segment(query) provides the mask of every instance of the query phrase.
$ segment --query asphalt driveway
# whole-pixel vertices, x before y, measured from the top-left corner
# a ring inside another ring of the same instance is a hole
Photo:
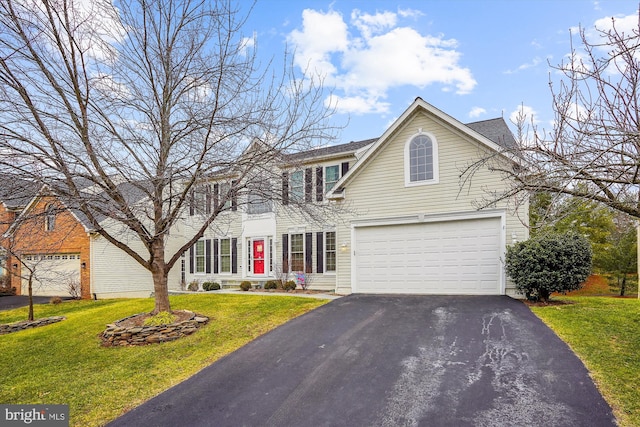
[[[355,295],[339,299],[283,325],[201,371],[197,374],[114,421],[111,426],[499,426],[614,426],[615,422],[611,410],[598,392],[583,365],[564,343],[521,303],[508,297],[410,296],[381,296]]]
[[[28,296],[17,295],[19,296],[4,296],[0,297],[0,311],[13,309],[29,305]],[[44,304],[49,303],[52,297],[46,296],[33,296],[33,304]],[[62,297],[65,298],[69,297]]]

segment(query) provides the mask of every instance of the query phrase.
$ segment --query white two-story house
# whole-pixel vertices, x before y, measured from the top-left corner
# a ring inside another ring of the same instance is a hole
[[[505,153],[515,142],[503,118],[463,124],[418,97],[380,138],[355,142],[286,155],[279,164],[278,196],[271,200],[263,195],[250,193],[241,201],[235,196],[225,197],[237,177],[218,174],[195,192],[185,228],[198,227],[199,212],[208,212],[224,199],[227,207],[211,225],[203,237],[184,255],[180,273],[183,283],[213,281],[233,287],[246,280],[258,286],[272,279],[287,278],[304,282],[311,288],[347,293],[478,294],[515,294],[504,274],[503,259],[507,244],[528,238],[526,203],[506,199],[480,211],[477,204],[490,192],[501,192],[509,183],[489,165],[495,161],[508,167],[516,161]],[[492,161],[480,165],[470,179],[463,179],[462,171],[472,163],[491,157]],[[301,205],[305,205],[306,214],[299,214]]]

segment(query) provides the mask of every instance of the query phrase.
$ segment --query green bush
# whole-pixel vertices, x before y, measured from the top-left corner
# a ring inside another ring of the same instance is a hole
[[[221,285],[216,282],[207,281],[202,284],[202,286],[204,291],[208,291],[219,290],[221,289]]]
[[[592,260],[592,252],[590,244],[586,238],[576,233],[560,234],[551,233],[517,243],[507,249],[506,258],[506,272],[516,285],[516,289],[530,300],[547,302],[552,292],[559,292],[563,293],[579,289],[591,272]]]
[[[274,280],[268,280],[264,285],[264,289],[266,290],[273,289],[277,289],[278,287],[278,282]]]
[[[247,291],[251,289],[252,287],[252,286],[251,282],[247,281],[244,281],[240,283],[240,289],[243,291]]]
[[[292,280],[288,280],[290,281],[285,282],[282,287],[285,291],[288,291],[296,289],[296,282]]]
[[[199,287],[199,282],[196,280],[194,280],[189,283],[188,288],[189,291],[198,291]]]
[[[165,311],[158,313],[155,315],[148,318],[144,320],[144,326],[158,326],[171,324],[176,321],[177,317],[170,313]]]

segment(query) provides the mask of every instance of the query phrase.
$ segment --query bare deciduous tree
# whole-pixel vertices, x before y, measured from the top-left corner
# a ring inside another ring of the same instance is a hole
[[[518,144],[509,152],[521,162],[516,168],[484,158],[464,171],[464,175],[471,176],[480,164],[489,163],[491,167],[504,173],[513,184],[508,192],[488,196],[485,205],[518,194],[524,195],[534,192],[547,192],[553,194],[564,194],[598,202],[640,219],[640,94],[640,24],[629,32],[619,29],[614,19],[610,28],[587,31],[583,28],[579,32],[580,48],[573,47],[568,59],[554,68],[550,84],[555,116],[552,131],[541,130],[532,125],[530,138],[523,115],[518,120]],[[559,75],[559,82],[553,81]]]
[[[137,261],[153,275],[156,312],[170,310],[167,276],[184,251],[195,243],[223,210],[230,209],[228,201],[244,203],[250,190],[272,188],[266,196],[277,204],[280,193],[277,185],[266,187],[257,183],[275,182],[282,177],[275,172],[284,154],[311,147],[315,142],[332,140],[335,129],[329,125],[330,110],[324,104],[319,81],[295,75],[285,53],[282,70],[258,63],[253,39],[242,37],[243,18],[231,1],[172,0],[79,1],[69,0],[0,0],[0,144],[0,170],[44,183],[55,193],[85,215],[93,230]],[[193,193],[208,174],[229,177],[229,185],[210,210],[201,212],[202,222],[189,233],[179,250],[167,253],[168,232],[188,207]],[[137,253],[121,233],[133,234],[144,244],[146,254]],[[130,203],[132,191],[144,195],[143,203]],[[91,182],[91,188],[78,186],[78,178]]]

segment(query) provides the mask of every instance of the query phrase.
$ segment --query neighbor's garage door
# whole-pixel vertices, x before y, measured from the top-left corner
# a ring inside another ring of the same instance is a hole
[[[70,287],[72,283],[79,287],[80,273],[80,254],[50,254],[48,255],[28,255],[24,257],[24,263],[34,271],[33,276],[32,287],[33,295],[44,296],[71,296]],[[22,295],[28,295],[28,270],[23,267],[22,270],[23,281],[22,286]]]
[[[501,218],[483,218],[478,219],[382,226],[356,227],[355,236],[356,283],[355,292],[364,293],[456,294],[501,294]]]

